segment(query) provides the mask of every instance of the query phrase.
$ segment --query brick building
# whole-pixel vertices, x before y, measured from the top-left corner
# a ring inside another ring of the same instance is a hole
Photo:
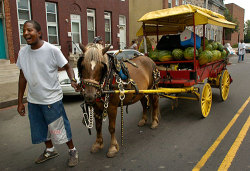
[[[17,59],[18,53],[21,47],[25,45],[25,41],[22,36],[22,31],[23,25],[26,20],[32,19],[37,21],[41,24],[43,36],[43,39],[55,45],[62,50],[63,53],[68,59],[71,55],[79,52],[78,46],[79,42],[86,44],[93,41],[95,36],[102,36],[105,43],[112,44],[114,49],[127,47],[129,42],[127,42],[129,34],[128,28],[129,10],[129,0],[47,0],[0,0],[0,34],[3,38],[0,43],[1,47],[5,46],[5,58],[2,54],[1,59],[10,59],[11,63],[14,63]]]
[[[229,3],[231,4],[226,4],[227,9],[228,9],[233,17],[233,18],[237,19],[239,26],[239,31],[237,32],[232,33],[234,34],[228,35],[225,37],[226,38],[225,42],[230,43],[232,45],[239,44],[237,43],[241,40],[244,40],[244,16],[245,10],[239,6],[233,3]]]
[[[146,13],[151,11],[163,9],[167,8],[171,8],[177,6],[185,4],[190,4],[198,6],[204,8],[206,8],[213,11],[223,15],[224,13],[225,8],[224,1],[222,0],[158,0],[156,4],[154,0],[130,0],[129,5],[129,15],[130,21],[129,19],[130,30],[129,28],[130,36],[129,34],[130,41],[133,39],[137,39],[136,37],[136,33],[139,29],[141,27],[141,23],[139,23],[136,21]],[[223,29],[224,28],[208,24],[206,26],[206,36],[209,40],[211,39],[222,43],[222,39]],[[197,26],[196,29],[196,33],[201,36],[203,36],[203,26]],[[192,27],[189,28],[192,30]],[[156,40],[155,37],[154,40]],[[141,5],[144,4],[146,5]]]

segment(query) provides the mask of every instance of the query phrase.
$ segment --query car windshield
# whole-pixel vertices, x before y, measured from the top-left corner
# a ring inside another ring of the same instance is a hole
[[[117,55],[117,59],[119,60],[123,58],[124,59],[131,59],[135,56],[135,52],[137,55],[136,51],[123,51]]]

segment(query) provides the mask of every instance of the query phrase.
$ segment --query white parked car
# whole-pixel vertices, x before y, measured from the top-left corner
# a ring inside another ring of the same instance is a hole
[[[63,71],[59,71],[58,73],[58,77],[60,84],[61,87],[63,92],[63,95],[80,95],[80,92],[75,92],[74,88],[71,87],[71,83],[70,79],[69,79],[66,71],[64,69]],[[81,83],[80,82],[78,75],[78,70],[77,68],[73,68],[75,75],[75,77],[77,81],[77,83]]]
[[[123,50],[118,54],[116,56],[118,60],[121,60],[122,58],[125,59],[131,59],[135,57],[136,56],[144,56],[144,54],[136,50],[132,49],[125,49]],[[119,50],[111,50],[106,53],[111,54],[113,55],[116,54]]]

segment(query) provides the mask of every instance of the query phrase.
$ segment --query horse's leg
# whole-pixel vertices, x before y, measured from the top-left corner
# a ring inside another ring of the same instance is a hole
[[[159,122],[159,117],[158,119],[159,115],[159,96],[157,95],[151,94],[150,97],[151,100],[152,98],[151,103],[152,108],[153,106],[152,113],[152,120],[151,129],[153,129],[157,127]]]
[[[143,126],[144,126],[147,121],[147,99],[145,96],[140,100],[142,105],[143,109],[142,117],[138,124],[138,126],[142,127]]]
[[[119,150],[119,145],[115,136],[115,128],[116,122],[117,110],[117,106],[110,106],[108,111],[109,121],[109,131],[111,135],[111,141],[109,149],[107,155],[107,157],[112,158],[110,157],[114,157]]]
[[[94,153],[98,152],[98,151],[104,147],[102,133],[102,118],[101,118],[102,113],[101,112],[103,111],[99,110],[96,110],[95,113],[100,114],[97,116],[101,116],[100,117],[96,118],[98,117],[95,117],[95,122],[97,134],[96,140],[94,144],[92,145],[91,152]]]

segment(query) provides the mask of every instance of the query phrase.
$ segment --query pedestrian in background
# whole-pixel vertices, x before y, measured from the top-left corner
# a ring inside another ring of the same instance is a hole
[[[133,49],[138,50],[138,48],[137,44],[135,40],[132,40],[132,46],[131,44],[130,49]]]
[[[93,43],[101,44],[103,47],[103,41],[101,36],[98,36],[94,38]]]
[[[59,155],[52,143],[59,144],[66,143],[69,149],[69,155],[68,166],[76,166],[78,163],[78,153],[73,143],[70,123],[66,115],[62,101],[63,96],[61,87],[60,86],[58,78],[58,67],[65,69],[71,81],[71,86],[77,91],[81,91],[76,81],[74,72],[66,59],[62,53],[58,48],[42,39],[41,27],[39,23],[33,20],[29,20],[24,23],[23,30],[23,36],[27,43],[19,52],[17,63],[17,65],[20,70],[18,88],[18,104],[17,111],[21,116],[25,116],[25,107],[22,101],[26,86],[28,83],[28,94],[27,98],[28,104],[28,114],[30,123],[32,143],[36,144],[44,142],[46,147],[45,150],[34,163],[41,163],[47,160],[58,156]]]
[[[245,42],[244,44],[243,40],[241,40],[238,45],[238,53],[239,59],[238,57],[238,62],[239,62],[241,61],[239,60],[244,61],[244,56],[246,52],[245,49],[246,49]]]

